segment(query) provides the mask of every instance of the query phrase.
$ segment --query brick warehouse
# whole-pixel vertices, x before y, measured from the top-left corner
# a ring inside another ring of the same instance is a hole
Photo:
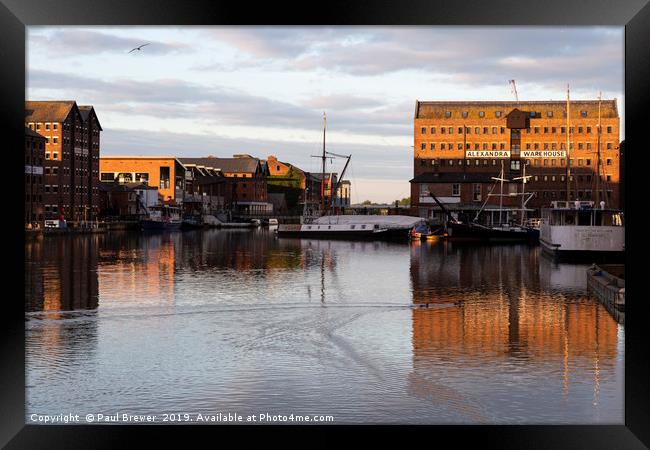
[[[539,209],[552,201],[569,199],[592,200],[598,203],[603,200],[609,208],[619,208],[620,161],[619,156],[619,116],[615,100],[577,100],[569,102],[569,128],[567,129],[567,101],[531,101],[527,102],[491,101],[416,101],[414,120],[414,178],[410,180],[412,205],[415,214],[424,217],[440,217],[439,209],[428,193],[432,192],[451,210],[473,214],[487,201],[486,209],[499,207],[499,196],[488,197],[488,193],[498,194],[500,189],[490,177],[499,177],[502,162],[504,167],[504,178],[512,181],[504,184],[504,194],[514,194],[503,198],[503,208],[517,208],[521,206],[522,183],[512,179],[525,175],[530,176],[524,190],[535,194],[526,206],[531,209],[528,217],[539,217]],[[596,176],[600,149],[600,179]],[[567,180],[567,163],[571,173]],[[599,120],[601,133],[597,133]]]
[[[98,211],[98,193],[97,188],[100,147],[100,133],[102,129],[92,106],[78,106],[75,101],[27,101],[25,105],[25,125],[30,129],[44,136],[46,140],[45,146],[43,206],[45,219],[54,219],[62,217],[74,223],[95,219]]]
[[[35,226],[42,227],[44,219],[43,198],[44,184],[44,172],[43,167],[45,159],[45,150],[46,138],[32,130],[25,128],[25,199],[24,222],[26,226]]]

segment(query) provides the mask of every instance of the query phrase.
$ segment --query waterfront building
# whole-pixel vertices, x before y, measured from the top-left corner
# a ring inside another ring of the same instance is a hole
[[[554,200],[593,200],[598,204],[602,199],[610,209],[619,207],[620,160],[619,155],[619,117],[616,100],[573,100],[569,102],[569,118],[567,127],[567,101],[554,101],[416,101],[414,120],[414,177],[411,181],[412,212],[422,217],[441,217],[440,210],[428,193],[433,192],[450,210],[472,216],[486,203],[486,209],[499,209],[500,197],[487,194],[501,194],[490,177],[498,177],[503,164],[505,177],[503,207],[518,208],[521,204],[522,181],[514,179],[525,175],[529,177],[524,190],[535,194],[526,205],[530,210],[527,217],[539,217],[539,210]]]
[[[75,101],[27,101],[25,107],[25,126],[45,137],[44,190],[43,195],[44,219],[56,219],[62,217],[70,222],[77,223],[95,218],[98,210],[98,195],[96,182],[97,174],[97,163],[100,153],[99,136],[102,129],[92,106],[84,106],[82,111]]]
[[[268,173],[268,166],[264,161],[246,154],[239,154],[229,158],[223,158],[211,156],[198,158],[181,158],[182,164],[193,164],[218,169],[231,184],[232,193],[231,210],[239,215],[271,214],[274,206],[268,201],[266,177]]]
[[[77,177],[77,184],[79,187],[79,206],[84,209],[87,218],[92,220],[97,210],[93,210],[92,205],[98,205],[100,142],[100,133],[102,129],[94,109],[92,105],[78,105],[80,113],[82,117],[81,152],[79,156],[79,165]]]
[[[350,207],[351,203],[351,182],[348,180],[341,180],[336,191],[336,195],[334,201],[334,208],[345,208]]]
[[[234,184],[230,178],[225,177],[220,168],[204,164],[198,163],[192,158],[180,158],[186,169],[184,208],[184,213],[192,215],[209,214],[213,215],[223,211],[230,210],[233,200],[233,188]]]
[[[136,220],[139,211],[138,196],[134,188],[128,185],[115,183],[102,183],[98,186],[99,194],[99,216],[103,218],[111,217],[115,218]]]
[[[44,219],[43,197],[44,187],[44,167],[46,138],[40,134],[28,128],[25,128],[25,200],[24,221],[26,226],[35,227],[33,226],[42,227]]]
[[[169,204],[182,204],[185,187],[186,168],[180,160],[173,156],[102,156],[99,162],[100,182],[127,184],[125,183],[144,183],[157,188],[163,202]]]
[[[305,196],[307,185],[307,174],[299,168],[289,163],[279,161],[275,155],[268,155],[266,162],[268,167],[267,186],[269,196],[276,193],[274,202],[270,197],[271,202],[278,205],[283,204],[279,197],[283,195],[286,209],[297,213],[301,213],[305,200]]]

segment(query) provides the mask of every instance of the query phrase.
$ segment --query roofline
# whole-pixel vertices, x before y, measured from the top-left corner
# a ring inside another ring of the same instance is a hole
[[[103,128],[100,123],[93,105],[79,105],[78,104],[79,108],[84,107],[89,107],[92,112],[94,115],[97,122],[99,126],[100,131],[103,131]]]
[[[448,104],[457,104],[459,105],[471,103],[484,104],[537,104],[552,104],[559,103],[566,104],[566,99],[561,100],[531,100],[527,101],[505,100],[460,100],[438,101],[422,101],[416,100],[416,105],[423,104],[437,104],[441,105]],[[599,103],[598,99],[593,100],[591,99],[588,100],[574,99],[569,101],[572,103]],[[600,102],[612,102],[616,103],[617,99],[613,98],[614,99],[601,99]]]
[[[63,121],[59,122],[60,121],[53,121],[49,123],[63,123],[69,116],[71,111],[74,109],[80,117],[82,117],[78,106],[75,100],[25,100],[25,107],[29,103],[72,103],[70,110]],[[25,122],[32,123],[32,122],[27,121],[25,118]]]

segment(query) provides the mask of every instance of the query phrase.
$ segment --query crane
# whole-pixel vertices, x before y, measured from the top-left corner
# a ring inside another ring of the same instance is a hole
[[[513,92],[515,96],[516,102],[519,103],[518,92],[517,94],[516,84],[514,79],[510,80],[509,79],[509,84],[513,85],[512,86],[512,91],[510,92]]]

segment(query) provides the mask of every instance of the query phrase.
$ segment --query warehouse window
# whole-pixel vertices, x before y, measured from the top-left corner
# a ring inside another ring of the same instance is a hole
[[[499,118],[502,116],[502,112],[500,111],[496,111],[495,114],[496,117]]]
[[[430,133],[433,134],[437,133],[436,132],[436,128],[435,127],[431,127],[430,129]]]
[[[587,117],[587,111],[581,111],[581,117]]]
[[[551,118],[552,116],[553,118],[553,112],[551,111],[547,111],[547,117]]]
[[[473,185],[473,200],[476,201],[481,201],[481,184],[475,183]]]
[[[446,111],[445,113],[445,117],[448,118],[452,117],[451,116],[451,111]]]
[[[431,150],[435,150],[435,143],[430,143],[430,148]]]
[[[421,143],[421,150],[426,150],[426,143]]]
[[[426,127],[421,127],[421,134],[426,134]]]
[[[480,118],[484,118],[485,114],[484,111],[479,111],[479,116]]]
[[[612,128],[613,127],[609,126],[607,128],[607,133],[612,133]]]
[[[468,116],[468,112],[467,111],[463,111],[462,113],[462,117],[465,118],[469,117]]]
[[[459,183],[456,183],[452,184],[452,196],[460,196],[460,185]]]

